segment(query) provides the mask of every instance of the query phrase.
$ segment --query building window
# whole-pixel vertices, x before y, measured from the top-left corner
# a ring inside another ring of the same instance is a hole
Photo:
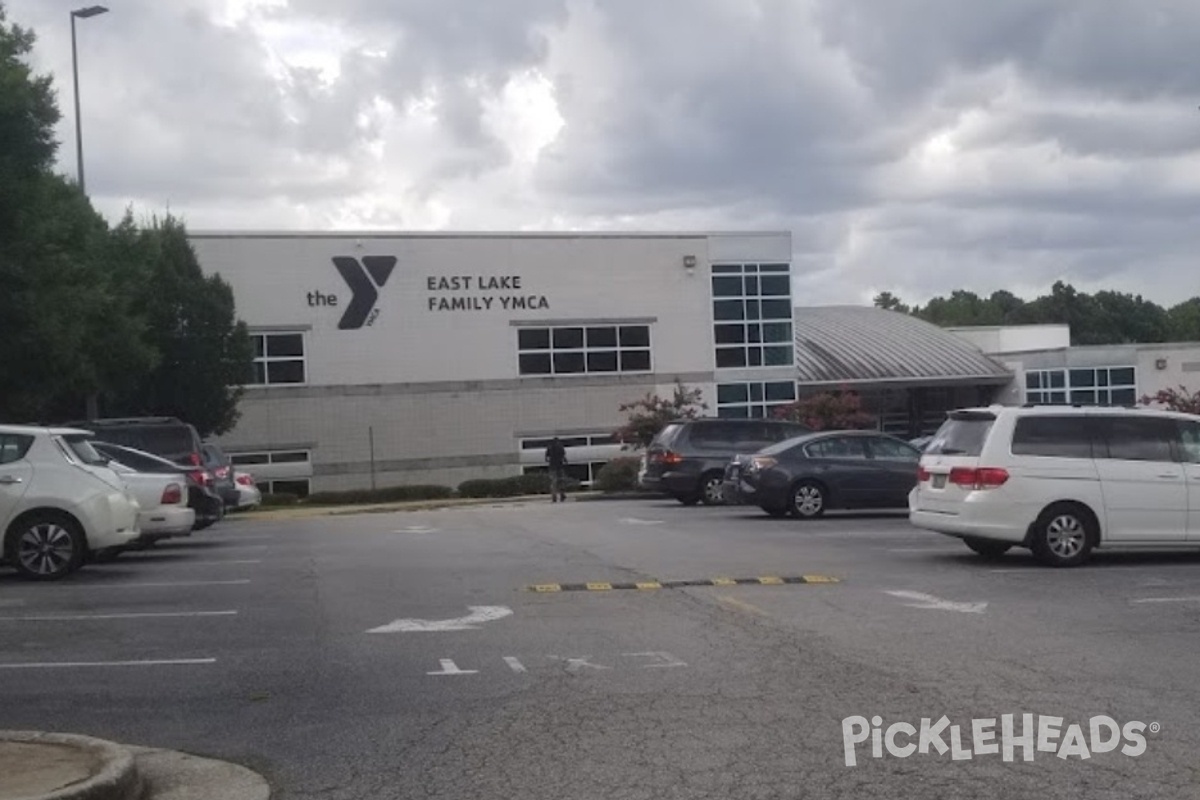
[[[1136,382],[1136,369],[1132,367],[1101,367],[1091,368],[1036,370],[1025,372],[1025,397],[1027,403],[1049,405],[1062,404],[1131,406],[1136,404],[1137,393]]]
[[[310,492],[310,483],[307,478],[300,479],[288,479],[268,480],[264,482],[255,482],[259,489],[266,494],[291,494],[302,498],[308,496]]]
[[[589,487],[593,485],[600,471],[608,461],[590,461],[592,462],[568,463],[563,470],[567,477],[578,480],[583,487]],[[522,470],[523,474],[548,473],[548,466],[524,466]]]
[[[604,434],[593,434],[566,436],[559,436],[560,441],[565,448],[614,445],[619,444],[614,436],[610,433]],[[520,445],[522,450],[535,450],[544,451],[551,444],[553,437],[522,439]]]
[[[650,327],[643,325],[532,327],[518,329],[518,347],[519,375],[552,375],[651,372]]]
[[[304,384],[307,380],[304,333],[299,332],[266,332],[260,333],[250,332],[254,350],[253,370],[248,385]]]
[[[230,462],[235,466],[249,466],[275,464],[308,463],[310,459],[310,450],[293,450],[291,451],[277,451],[243,452],[229,454]]]
[[[753,382],[723,383],[717,385],[717,417],[734,418],[762,418],[772,416],[774,409],[794,402],[796,398],[796,384],[790,381],[778,382]]]
[[[794,363],[790,269],[789,264],[715,264],[712,269],[712,287],[716,368],[787,366]]]

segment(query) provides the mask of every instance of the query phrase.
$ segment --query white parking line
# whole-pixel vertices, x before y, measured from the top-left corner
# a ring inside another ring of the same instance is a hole
[[[952,549],[944,548],[922,547],[914,547],[910,548],[890,548],[885,551],[889,553],[930,553],[937,554],[956,553],[961,552],[956,548]]]
[[[223,560],[217,559],[212,560],[182,561],[177,562],[171,561],[158,562],[160,561],[151,558],[146,560],[147,563],[161,563],[172,566],[200,566],[223,565],[241,565],[258,564],[262,563],[262,559],[247,559],[241,560],[227,559]]]
[[[149,612],[98,614],[22,616],[0,617],[0,621],[57,621],[102,620],[160,618],[233,616],[239,614],[236,610],[226,610],[222,611],[168,612]]]
[[[25,669],[111,667],[144,666],[199,665],[204,665],[216,663],[216,658],[156,660],[132,661],[86,662],[46,662],[24,663],[0,663],[0,669]]]
[[[1183,602],[1200,602],[1200,596],[1183,596],[1179,597],[1156,597],[1135,599],[1130,602],[1137,604],[1142,603],[1160,603]]]
[[[113,584],[80,584],[88,589],[110,589],[145,588],[196,586],[241,585],[250,584],[250,579],[238,579],[236,580],[189,581],[153,582],[133,582]]]

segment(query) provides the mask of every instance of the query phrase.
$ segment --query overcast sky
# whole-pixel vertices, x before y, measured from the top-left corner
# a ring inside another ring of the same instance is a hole
[[[858,303],[886,288],[913,302],[962,287],[986,294],[1003,287],[1031,298],[1061,278],[1087,291],[1112,287],[1170,304],[1200,292],[1200,3],[1190,0],[106,0],[112,12],[78,23],[87,187],[97,206],[114,221],[131,203],[139,215],[171,210],[199,229],[791,230],[795,249],[797,304]],[[37,32],[35,67],[55,75],[62,111],[60,169],[75,175],[68,11],[84,0],[0,0],[12,20]]]

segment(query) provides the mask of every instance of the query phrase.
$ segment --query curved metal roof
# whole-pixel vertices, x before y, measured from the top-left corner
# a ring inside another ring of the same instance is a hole
[[[796,363],[799,382],[818,384],[855,384],[881,382],[945,382],[1008,383],[1013,374],[968,341],[939,327],[904,313],[871,307],[855,306],[825,306],[794,309]]]

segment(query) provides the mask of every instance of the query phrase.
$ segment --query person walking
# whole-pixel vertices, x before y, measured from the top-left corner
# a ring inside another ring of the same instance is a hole
[[[565,477],[564,469],[567,462],[565,447],[558,437],[554,437],[545,452],[545,460],[549,467],[550,481],[550,488],[553,502],[565,501],[564,481]]]

